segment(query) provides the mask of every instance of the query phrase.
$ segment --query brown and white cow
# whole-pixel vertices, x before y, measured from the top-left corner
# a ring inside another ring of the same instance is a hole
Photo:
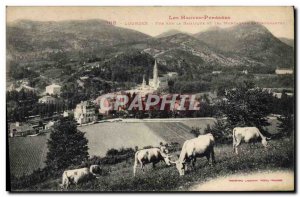
[[[237,127],[233,129],[233,149],[237,155],[238,153],[238,148],[237,148],[241,143],[243,141],[247,143],[256,141],[260,138],[261,138],[261,142],[264,147],[266,148],[268,145],[267,139],[268,140],[271,138],[268,138],[262,135],[262,134],[257,127]]]
[[[136,169],[138,164],[140,164],[142,170],[144,173],[144,168],[145,164],[153,163],[153,168],[154,168],[156,163],[163,161],[169,166],[171,165],[170,160],[166,146],[162,146],[159,148],[151,148],[139,150],[135,153],[134,163],[133,170],[133,174],[135,177],[136,173]]]
[[[100,166],[98,165],[91,165],[90,168],[86,168],[88,167],[78,169],[68,170],[64,171],[62,177],[62,181],[61,188],[66,188],[66,189],[72,184],[77,184],[80,182],[88,180],[92,178],[96,178],[97,172],[99,172],[100,168]]]
[[[211,157],[211,163],[213,164],[215,163],[214,148],[215,141],[213,135],[209,133],[210,134],[200,135],[199,134],[198,138],[191,139],[184,142],[180,155],[178,160],[174,162],[172,161],[170,162],[176,164],[176,167],[181,177],[182,176],[184,175],[186,170],[187,170],[187,163],[192,161],[192,165],[194,169],[196,158],[204,157],[208,158],[207,159],[209,163]]]

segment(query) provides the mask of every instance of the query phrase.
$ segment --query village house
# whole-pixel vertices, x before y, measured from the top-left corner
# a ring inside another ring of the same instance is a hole
[[[45,95],[47,96],[44,96],[38,100],[39,103],[50,104],[55,104],[57,100],[57,99],[51,96]]]
[[[70,117],[68,116],[73,115],[73,111],[69,110],[65,110],[62,115],[64,117]]]
[[[9,126],[9,135],[10,137],[25,136],[33,134],[36,134],[36,130],[30,125],[26,123],[14,122],[16,123],[10,123]]]
[[[81,125],[82,124],[84,124],[96,121],[96,116],[94,104],[88,101],[82,101],[81,103],[77,104],[77,105],[74,111],[74,117],[77,123]]]
[[[55,123],[55,121],[49,121],[45,126],[45,130],[49,130],[52,129]]]
[[[52,84],[48,86],[46,86],[46,94],[53,95],[59,95],[61,92],[61,86],[60,86],[56,84]]]
[[[279,70],[279,68],[275,70],[275,73],[278,75],[293,74],[293,69],[287,68],[280,68]]]
[[[18,87],[17,88],[15,84],[11,84],[8,89],[8,91],[17,91],[19,92],[23,90],[26,92],[36,92],[36,89],[32,87],[29,86],[27,82],[22,82],[22,84]]]
[[[219,71],[212,71],[212,74],[217,75],[217,74],[221,74],[223,72],[221,71],[217,70]]]
[[[248,74],[248,70],[245,70],[241,71],[241,73],[247,75]]]
[[[176,72],[168,72],[166,75],[170,78],[174,78],[178,76],[178,73]]]

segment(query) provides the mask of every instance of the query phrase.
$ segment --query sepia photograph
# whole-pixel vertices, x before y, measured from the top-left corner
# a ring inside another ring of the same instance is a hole
[[[295,160],[295,106],[296,84],[295,57],[295,9],[291,6],[256,7],[152,6],[7,6],[6,11],[6,91],[6,149],[7,159],[6,190],[12,192],[161,192],[295,192]]]

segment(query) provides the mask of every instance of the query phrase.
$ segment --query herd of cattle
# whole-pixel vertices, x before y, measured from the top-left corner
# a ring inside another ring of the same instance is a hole
[[[175,165],[180,175],[183,176],[187,170],[188,163],[192,163],[192,169],[195,166],[196,158],[206,157],[208,161],[213,166],[215,162],[214,148],[215,142],[214,138],[212,134],[209,133],[204,135],[200,135],[196,138],[185,141],[182,147],[181,152],[177,161],[173,161],[170,159],[171,155],[170,155],[166,145],[162,145],[158,148],[151,148],[139,150],[135,153],[134,163],[133,170],[134,177],[139,164],[143,172],[145,164],[153,163],[152,164],[155,168],[155,164],[161,161],[163,161],[169,166],[173,164]],[[236,154],[238,154],[238,147],[243,141],[247,143],[255,142],[260,138],[262,145],[266,148],[268,145],[267,140],[271,139],[262,135],[258,128],[254,127],[237,127],[233,129],[233,149]],[[83,168],[63,171],[62,180],[61,188],[67,188],[71,184],[76,184],[85,180],[89,180],[89,177],[98,178],[97,173],[100,169],[100,165],[91,165],[90,168]]]

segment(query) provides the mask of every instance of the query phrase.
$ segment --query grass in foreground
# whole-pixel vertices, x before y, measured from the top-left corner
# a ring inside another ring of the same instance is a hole
[[[254,145],[244,144],[241,146],[242,150],[238,156],[233,153],[231,145],[220,145],[215,147],[216,163],[214,167],[206,165],[206,159],[202,158],[198,159],[195,171],[189,171],[185,176],[181,177],[174,166],[166,167],[164,163],[160,163],[155,169],[152,169],[152,165],[148,165],[144,174],[138,169],[136,177],[133,177],[133,158],[121,163],[113,165],[106,165],[102,167],[109,172],[108,174],[100,177],[100,179],[91,180],[87,182],[76,185],[78,186],[73,185],[67,190],[63,191],[174,191],[187,190],[191,185],[209,180],[215,177],[229,175],[237,173],[265,170],[270,170],[289,169],[293,170],[294,166],[294,146],[292,140],[288,139],[280,139],[282,140],[270,141],[270,146],[268,149],[264,149],[261,144],[258,143]],[[61,191],[59,185],[61,182],[61,178],[54,178],[26,189],[28,191]]]

